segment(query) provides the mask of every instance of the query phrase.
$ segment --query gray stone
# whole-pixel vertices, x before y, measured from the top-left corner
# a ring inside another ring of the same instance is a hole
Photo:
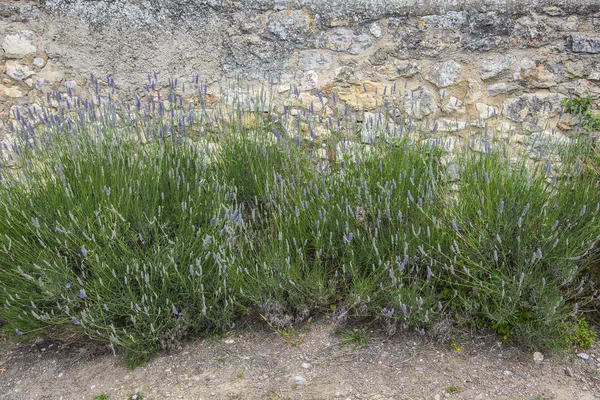
[[[36,53],[37,49],[34,38],[34,33],[28,30],[23,30],[15,33],[7,34],[1,46],[5,52],[5,57],[10,58],[22,58],[28,55]]]
[[[435,99],[432,93],[424,86],[420,86],[415,90],[409,90],[404,97],[404,108],[406,113],[411,117],[417,119],[421,119],[426,116],[433,114],[437,111],[437,107]]]
[[[414,60],[394,60],[395,74],[399,77],[411,77],[415,75],[421,71],[421,67],[420,63]]]
[[[77,88],[77,84],[76,81],[72,80],[64,82],[64,86],[68,89],[75,90]]]
[[[377,23],[375,22],[370,25],[369,30],[372,35],[377,38],[380,38],[382,35],[382,31],[380,25]]]
[[[600,53],[600,37],[596,36],[590,36],[579,34],[574,34],[570,36],[571,48],[573,52],[582,53],[588,53],[595,54]]]
[[[543,94],[527,94],[514,98],[509,99],[504,102],[503,111],[504,116],[516,122],[524,122],[527,118],[535,116],[553,116],[558,114],[561,109],[561,100],[564,96],[553,94]]]
[[[450,60],[439,64],[432,68],[426,79],[431,82],[438,87],[446,87],[451,85],[457,82],[461,68],[460,64],[452,60]]]
[[[46,85],[50,85],[52,82],[46,78],[40,77],[35,84],[36,88],[39,90],[43,90]]]
[[[534,363],[539,364],[544,360],[544,357],[542,353],[540,352],[534,352],[533,357],[533,359]]]
[[[306,34],[314,31],[314,20],[307,12],[300,10],[283,10],[269,15],[268,30],[279,38],[283,40],[300,41]]]
[[[548,69],[546,65],[542,63],[538,64],[528,57],[524,57],[520,62],[518,71],[515,72],[513,76],[514,80],[521,81],[523,85],[534,88],[548,88],[556,86],[556,75]]]
[[[469,146],[473,151],[481,153],[488,154],[492,152],[492,144],[489,137],[485,136],[473,137],[469,142]],[[510,376],[512,373],[509,371],[504,371],[505,376]]]
[[[479,118],[482,119],[487,119],[499,115],[497,107],[486,105],[488,104],[480,103],[476,103],[476,109],[478,113]]]
[[[427,15],[420,18],[425,24],[426,27],[429,26],[441,29],[455,29],[463,27],[467,23],[468,19],[468,13],[463,11],[458,12],[456,11],[449,11],[441,15]]]
[[[572,140],[560,132],[553,132],[544,131],[533,133],[526,138],[525,143],[529,155],[532,159],[541,160],[546,159],[553,155],[557,155],[560,148],[570,145]]]
[[[508,92],[508,86],[505,82],[502,82],[491,85],[490,84],[487,88],[488,94],[493,97],[498,95],[503,94]]]
[[[600,81],[600,71],[593,71],[591,72],[590,72],[587,78],[588,80],[599,81]]]
[[[483,52],[489,51],[498,46],[502,41],[501,37],[497,36],[494,36],[481,39],[477,37],[473,39],[464,41],[466,48],[472,51]]]
[[[467,128],[467,122],[450,119],[440,119],[435,121],[433,129],[434,131],[445,132],[456,132]]]
[[[300,58],[299,65],[302,71],[316,70],[329,69],[333,60],[333,57],[330,53],[322,52],[305,51],[300,53]]]
[[[38,68],[43,68],[45,64],[45,60],[44,59],[39,57],[35,57],[33,60],[33,65]]]
[[[588,360],[590,358],[589,354],[585,353],[579,353],[576,355],[580,358],[584,360]]]
[[[351,29],[344,27],[338,27],[322,33],[320,38],[318,41],[318,47],[341,52],[347,52],[351,54],[361,54],[365,52],[370,48],[372,43],[369,35],[363,33],[359,34],[355,34]]]
[[[443,102],[442,106],[442,110],[447,113],[452,113],[465,114],[466,112],[466,108],[463,101],[453,96],[450,96],[447,100]]]
[[[300,376],[295,376],[294,380],[297,385],[301,385],[306,383],[306,379],[304,377]]]
[[[35,74],[35,72],[31,70],[28,66],[21,64],[16,61],[12,60],[8,60],[5,65],[6,70],[6,74],[12,78],[18,80],[23,80]]]
[[[486,80],[495,77],[503,72],[508,70],[515,64],[517,60],[515,56],[508,54],[503,55],[496,55],[488,58],[480,63],[480,66],[478,70],[479,75],[482,80]]]

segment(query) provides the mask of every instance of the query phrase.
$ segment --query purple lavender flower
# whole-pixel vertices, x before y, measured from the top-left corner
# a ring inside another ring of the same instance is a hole
[[[405,304],[402,304],[402,312],[405,313],[407,312],[407,308]]]
[[[79,325],[79,322],[77,318],[76,317],[72,317],[71,320],[73,324],[78,325]]]
[[[459,229],[458,230],[458,226],[454,220],[452,222],[452,227],[457,233]]]
[[[273,133],[275,137],[276,137],[278,141],[281,139],[281,134],[276,130],[274,130]]]
[[[19,329],[15,329],[15,331],[16,335],[21,336],[23,334]]]
[[[431,278],[433,275],[431,268],[428,265],[427,270],[427,279]]]
[[[83,257],[87,258],[88,253],[87,250],[84,245],[81,248],[81,253],[83,256]]]
[[[441,311],[442,311],[443,307],[442,303],[440,302],[438,302],[438,310]]]
[[[174,306],[172,308],[172,314],[175,315],[179,315],[178,309]]]
[[[423,329],[422,328],[419,332],[421,336],[424,336],[425,334],[425,330]]]
[[[79,293],[79,297],[82,299],[84,299],[86,297],[86,293],[84,289],[80,289]]]
[[[67,289],[71,287],[71,283],[67,283],[66,286]]]
[[[354,236],[353,237],[353,233],[349,233],[348,236],[347,240],[348,242],[352,241]]]
[[[189,274],[192,275],[193,275],[195,271],[194,270],[192,265],[190,265],[189,268]]]

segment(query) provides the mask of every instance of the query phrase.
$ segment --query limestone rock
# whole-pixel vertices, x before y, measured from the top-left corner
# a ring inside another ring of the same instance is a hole
[[[439,64],[432,68],[428,75],[426,79],[431,82],[435,85],[440,88],[449,86],[457,82],[461,68],[460,64],[454,61],[450,60]]]
[[[314,71],[308,71],[303,75],[302,79],[301,86],[303,90],[310,90],[315,88],[318,86],[318,82],[319,78],[318,73]]]
[[[349,87],[339,87],[333,90],[337,92],[339,99],[343,101],[356,110],[367,110],[365,111],[373,110],[379,106],[383,106],[384,91],[385,87],[382,83],[366,81],[355,84]]]
[[[282,40],[299,41],[304,38],[306,34],[314,31],[314,20],[307,12],[300,10],[283,10],[269,15],[268,30]]]
[[[370,25],[369,30],[372,35],[377,38],[380,38],[382,35],[382,31],[380,25],[377,23],[375,22]]]
[[[29,77],[35,74],[35,72],[31,70],[28,66],[21,64],[14,60],[7,60],[5,67],[6,74],[12,78],[18,80],[24,80]]]
[[[1,95],[12,98],[16,98],[21,97],[24,95],[23,93],[18,87],[14,86],[7,86],[0,84],[0,95]]]
[[[467,24],[468,18],[468,13],[463,11],[458,12],[456,11],[449,11],[441,15],[428,15],[421,18],[426,27],[430,26],[435,28],[442,29],[457,29],[462,27]]]
[[[578,53],[587,53],[596,54],[600,53],[600,36],[590,36],[579,34],[574,34],[570,36],[570,42],[572,51]]]
[[[43,58],[39,57],[37,57],[33,59],[33,65],[38,68],[40,68],[40,69],[44,67],[46,62]]]
[[[304,71],[329,69],[333,60],[333,56],[329,53],[323,52],[304,51],[300,53],[299,67]]]
[[[435,99],[432,93],[424,86],[420,86],[415,90],[409,90],[403,100],[406,113],[411,117],[417,119],[421,119],[426,116],[432,115],[437,111],[437,107]]]
[[[454,132],[466,129],[468,125],[467,122],[449,119],[440,119],[435,122],[433,127],[435,131],[444,132]]]
[[[556,155],[560,148],[567,146],[571,143],[571,139],[559,132],[555,132],[541,131],[543,132],[534,133],[528,136],[525,141],[526,148],[531,158],[540,160],[545,159],[552,155]]]
[[[505,82],[501,82],[496,84],[490,85],[487,88],[488,94],[493,97],[498,95],[503,94],[508,92],[508,86]]]
[[[519,63],[518,70],[514,73],[513,78],[516,81],[520,81],[526,86],[534,88],[549,88],[557,85],[555,74],[550,71],[544,63],[537,63],[533,60],[525,56]]]
[[[498,55],[490,57],[485,60],[481,62],[478,72],[481,79],[486,80],[494,77],[509,69],[515,64],[517,60],[515,56],[508,54]]]
[[[464,114],[466,113],[466,109],[463,101],[453,96],[451,96],[444,101],[442,105],[442,110],[447,113],[451,113]]]
[[[352,29],[344,27],[338,27],[340,28],[335,28],[323,33],[318,41],[318,47],[341,52],[347,52],[351,54],[361,54],[365,52],[370,48],[372,43],[369,35],[364,33],[360,34],[355,34]]]
[[[503,114],[508,118],[517,122],[523,122],[529,117],[537,116],[535,117],[543,116],[547,117],[557,115],[561,109],[561,100],[564,96],[553,94],[543,94],[527,94],[514,98],[509,99],[504,102],[503,109]]]
[[[383,74],[385,74],[388,80],[396,80],[402,77],[409,78],[421,72],[421,66],[419,62],[415,60],[404,60],[394,59],[388,61],[382,66],[377,68],[377,71]]]
[[[2,45],[6,58],[22,58],[28,55],[36,53],[37,49],[34,38],[34,33],[28,30],[24,30],[6,35]]]
[[[476,109],[478,113],[478,117],[481,119],[486,119],[490,118],[499,114],[498,109],[497,107],[486,105],[488,104],[480,103],[476,103]]]

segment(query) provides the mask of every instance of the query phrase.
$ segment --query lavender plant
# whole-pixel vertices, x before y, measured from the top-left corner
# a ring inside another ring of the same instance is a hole
[[[0,194],[0,319],[11,336],[25,338],[75,331],[125,351],[132,363],[144,360],[157,350],[175,347],[183,337],[215,329],[229,329],[243,313],[260,314],[276,329],[288,328],[316,312],[335,310],[336,318],[365,317],[383,321],[388,330],[412,329],[425,334],[438,318],[480,322],[517,341],[539,347],[558,346],[566,337],[561,324],[597,307],[598,295],[590,256],[599,239],[597,176],[578,166],[576,148],[562,162],[562,179],[549,180],[547,170],[509,162],[504,155],[458,156],[460,176],[457,192],[440,160],[443,151],[402,138],[387,141],[375,135],[368,145],[358,146],[351,115],[346,111],[327,123],[336,133],[323,142],[313,135],[311,121],[326,114],[301,113],[297,124],[286,111],[282,117],[274,113],[263,90],[256,102],[237,100],[224,109],[212,104],[204,85],[193,85],[193,101],[184,98],[184,88],[172,79],[163,89],[151,75],[145,93],[123,101],[110,78],[107,87],[92,77],[97,89],[93,98],[86,100],[58,92],[48,98],[48,108],[18,110],[13,128],[14,146],[3,151]],[[318,154],[324,147],[334,155],[324,158]]]

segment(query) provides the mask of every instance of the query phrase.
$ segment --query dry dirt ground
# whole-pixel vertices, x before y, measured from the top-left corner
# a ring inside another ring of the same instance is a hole
[[[0,343],[0,399],[92,399],[101,394],[109,395],[110,400],[125,400],[136,392],[142,393],[145,400],[162,399],[371,399],[431,399],[600,400],[600,345],[588,350],[589,360],[580,359],[575,353],[547,354],[540,364],[534,363],[532,353],[498,342],[494,336],[464,335],[455,339],[454,346],[436,344],[416,334],[400,334],[388,338],[376,328],[363,327],[362,332],[371,342],[365,349],[340,345],[340,336],[331,320],[323,318],[290,335],[276,332],[262,324],[250,324],[227,335],[184,343],[180,349],[158,355],[144,366],[128,371],[121,355],[114,356],[102,347],[41,341],[35,344]]]

